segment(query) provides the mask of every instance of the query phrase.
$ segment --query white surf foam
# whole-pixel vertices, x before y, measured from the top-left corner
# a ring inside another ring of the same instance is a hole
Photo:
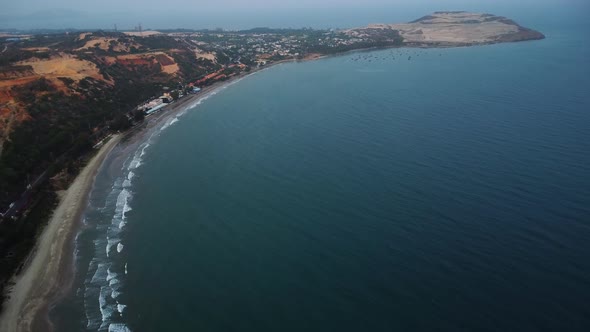
[[[129,204],[129,198],[128,198],[124,205],[122,213],[123,213],[123,217],[125,217],[125,214],[130,211],[132,210],[132,209]]]
[[[120,279],[119,279],[115,277],[115,278],[110,279],[109,282],[109,287],[114,287],[114,286],[119,284],[121,282]]]
[[[130,169],[134,169],[138,168],[141,164],[141,158],[139,156],[135,156],[130,163],[129,166]]]
[[[110,238],[107,237],[106,254],[108,258],[109,256],[113,246],[115,246],[119,241],[118,239]]]
[[[108,274],[107,269],[108,269],[108,265],[104,263],[98,263],[98,266],[93,276],[92,277],[90,282],[94,284],[98,283],[102,280],[105,280]]]
[[[108,328],[108,332],[131,332],[131,331],[125,324],[121,323],[111,323]]]
[[[116,254],[128,249],[121,242],[121,233],[125,231],[124,227],[127,223],[128,214],[132,209],[131,205],[133,198],[132,185],[138,168],[142,165],[145,156],[154,138],[158,133],[157,128],[146,141],[140,145],[134,153],[124,163],[121,176],[115,179],[114,183],[104,201],[104,207],[100,207],[96,210],[105,216],[111,214],[111,218],[92,220],[85,221],[90,225],[94,225],[96,231],[100,235],[93,241],[95,246],[94,255],[89,265],[84,287],[79,292],[84,299],[84,309],[86,316],[88,329],[96,331],[130,331],[126,325],[121,323],[121,315],[128,309],[126,304],[121,303],[125,289],[125,281],[128,270],[127,263],[119,261],[124,257]],[[178,115],[167,122],[168,126],[179,121]]]
[[[146,149],[151,145],[150,143],[151,137],[150,137],[147,142],[143,143],[140,147],[135,153],[133,158],[129,164],[127,168],[127,170],[131,171],[131,170],[139,168],[142,164],[143,158],[146,152]]]
[[[114,290],[111,293],[111,298],[116,300],[119,296],[121,296],[122,293],[120,291]]]
[[[107,299],[110,295],[109,287],[103,286],[100,291],[99,300],[99,306],[102,318],[101,329],[106,327],[109,323],[113,316],[116,310],[114,305],[109,303]]]
[[[123,314],[123,312],[127,307],[127,305],[122,304],[118,304],[117,307],[119,313],[122,314]]]
[[[108,282],[110,282],[112,280],[117,278],[118,274],[116,272],[112,272],[110,268],[108,268],[107,271],[107,275],[105,280]]]
[[[130,163],[128,167],[128,170],[136,169],[141,166],[142,158],[141,154],[136,153]]]
[[[172,120],[167,120],[160,128],[160,132],[161,132],[168,128],[171,124]]]
[[[145,155],[146,151],[146,149],[150,146],[152,145],[148,142],[146,143],[145,143],[141,150],[139,157],[143,157]]]
[[[119,278],[119,274],[116,273],[111,271],[112,270],[108,269],[106,281],[108,282],[109,288],[110,286],[113,290],[115,286],[120,284],[121,282],[121,280]]]
[[[119,194],[117,198],[115,213],[119,212],[123,212],[124,210],[127,206],[128,199],[129,199],[131,195],[130,191],[124,188],[123,188]]]
[[[130,203],[132,196],[131,192],[124,187],[119,194],[117,200],[115,209],[115,213],[112,223],[116,225],[121,229],[125,226],[126,222],[126,214],[132,210]]]

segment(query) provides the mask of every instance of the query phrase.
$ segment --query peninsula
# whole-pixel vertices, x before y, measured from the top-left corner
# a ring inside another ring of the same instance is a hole
[[[523,27],[508,18],[493,15],[462,12],[436,12],[412,22],[397,24],[373,24],[362,28],[330,30],[257,28],[239,31],[213,30],[178,30],[122,31],[45,30],[0,32],[0,189],[0,299],[6,307],[0,307],[0,330],[28,331],[36,324],[44,324],[53,295],[61,294],[58,273],[72,270],[67,267],[71,260],[67,252],[74,238],[73,234],[95,175],[102,162],[123,135],[118,134],[157,120],[152,114],[171,112],[185,106],[208,91],[249,73],[285,61],[311,60],[323,56],[364,49],[394,47],[456,47],[544,39],[542,33]]]
[[[408,23],[398,24],[374,24],[364,29],[353,29],[346,32],[352,36],[362,35],[367,29],[388,30],[397,31],[403,39],[403,45],[410,47],[442,47],[469,46],[542,39],[546,37],[542,33],[521,26],[512,20],[504,17],[490,14],[471,13],[460,11],[440,11]]]

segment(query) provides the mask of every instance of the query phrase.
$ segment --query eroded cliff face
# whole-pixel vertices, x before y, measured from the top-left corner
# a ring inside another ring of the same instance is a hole
[[[29,45],[37,42],[17,43],[7,44],[5,50],[0,56],[0,131],[0,156],[5,141],[10,139],[10,133],[24,121],[35,121],[36,117],[29,114],[32,103],[44,94],[57,93],[72,97],[90,99],[100,90],[114,90],[119,88],[118,83],[131,80],[135,83],[149,82],[154,83],[165,83],[184,75],[172,54],[185,52],[175,48],[152,51],[150,47],[142,44],[142,38],[124,35],[107,37],[90,33],[83,33],[76,36],[65,35],[57,38],[53,44],[45,46],[41,37],[34,48]],[[49,89],[38,89],[39,81]],[[53,109],[57,118],[61,109]],[[186,51],[193,58],[194,53]]]

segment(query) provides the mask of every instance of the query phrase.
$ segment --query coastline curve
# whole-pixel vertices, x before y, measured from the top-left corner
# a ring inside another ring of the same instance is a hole
[[[95,177],[103,162],[120,140],[122,135],[118,134],[112,136],[89,162],[71,184],[63,196],[39,239],[35,249],[29,257],[29,263],[21,275],[14,277],[14,285],[9,292],[9,297],[5,309],[0,317],[0,331],[25,331],[42,330],[41,325],[48,321],[47,312],[52,300],[58,295],[61,289],[61,269],[68,264],[71,254],[70,250],[64,250],[65,247],[71,244],[75,229],[74,225],[78,222],[87,202],[87,197],[94,183]]]

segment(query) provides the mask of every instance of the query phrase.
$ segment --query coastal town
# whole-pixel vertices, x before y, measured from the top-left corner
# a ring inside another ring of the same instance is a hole
[[[218,82],[227,80],[238,75],[256,70],[277,62],[292,60],[308,60],[316,58],[322,55],[340,53],[345,51],[365,48],[394,46],[401,43],[401,38],[395,30],[385,30],[379,29],[378,33],[368,34],[361,36],[352,36],[344,32],[338,32],[333,30],[293,29],[276,29],[259,28],[250,30],[234,32],[230,31],[198,32],[173,32],[165,35],[186,46],[198,58],[209,65],[209,71],[192,82],[180,83],[177,89],[152,100],[140,106],[148,115],[161,108],[165,104],[189,94],[197,93],[204,87]]]

